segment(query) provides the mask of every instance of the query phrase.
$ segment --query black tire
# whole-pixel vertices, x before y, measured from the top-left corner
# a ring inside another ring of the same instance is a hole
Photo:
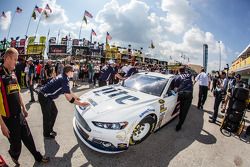
[[[236,88],[233,94],[233,98],[234,97],[239,100],[242,101],[246,101],[249,97],[249,90],[245,88]]]
[[[232,109],[240,112],[244,111],[246,108],[246,103],[241,101],[235,101],[233,104]]]
[[[136,125],[134,129],[130,138],[129,145],[135,145],[140,143],[144,141],[153,131],[155,127],[156,123],[156,120],[151,116],[149,115],[147,116],[139,122],[140,123]],[[134,137],[137,132],[138,134],[138,129],[140,128],[137,128],[145,125],[148,124],[150,125],[150,127],[145,135],[145,136],[138,140],[135,140]]]

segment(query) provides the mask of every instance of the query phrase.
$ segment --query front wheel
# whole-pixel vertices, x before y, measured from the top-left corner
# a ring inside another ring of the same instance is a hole
[[[142,120],[139,123],[134,129],[131,136],[129,143],[131,145],[135,145],[141,143],[143,141],[150,135],[153,130],[155,126],[155,120],[152,116],[148,116],[146,117]]]

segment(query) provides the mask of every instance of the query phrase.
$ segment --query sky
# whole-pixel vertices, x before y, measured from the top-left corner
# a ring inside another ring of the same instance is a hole
[[[93,28],[97,35],[93,40],[104,43],[107,31],[112,37],[110,43],[127,47],[130,43],[135,50],[143,47],[144,53],[153,55],[152,57],[171,62],[178,61],[185,63],[189,60],[189,63],[203,65],[203,43],[208,44],[208,71],[219,69],[219,58],[221,54],[221,68],[226,67],[226,63],[230,65],[247,46],[250,42],[250,12],[249,8],[250,4],[250,0],[150,0],[76,0],[0,0],[0,12],[5,11],[7,18],[0,17],[0,40],[7,36],[10,29],[9,37],[24,37],[35,5],[44,8],[47,3],[52,10],[48,18],[42,17],[37,32],[37,36],[43,35],[47,36],[49,30],[49,37],[64,37],[69,34],[73,38],[78,38],[81,25],[82,24],[81,34],[81,38],[89,39],[91,30]],[[37,13],[38,20],[31,20],[28,32],[28,36],[34,36],[40,15]],[[93,15],[92,19],[88,18],[88,24],[82,23],[83,16],[85,9]],[[23,9],[23,13],[17,14],[13,17],[17,6]],[[156,49],[149,48],[152,39]]]

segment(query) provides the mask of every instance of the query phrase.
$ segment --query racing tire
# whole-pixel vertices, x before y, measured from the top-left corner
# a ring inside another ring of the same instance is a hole
[[[235,101],[232,107],[232,109],[240,112],[244,111],[246,108],[246,103],[241,101]]]
[[[153,131],[155,127],[156,123],[156,120],[151,116],[149,115],[147,116],[139,122],[140,123],[136,125],[133,131],[129,141],[129,145],[135,145],[140,143],[144,141]]]
[[[249,90],[245,88],[236,88],[234,92],[234,95],[233,96],[237,99],[241,101],[246,101],[248,99],[249,95]]]

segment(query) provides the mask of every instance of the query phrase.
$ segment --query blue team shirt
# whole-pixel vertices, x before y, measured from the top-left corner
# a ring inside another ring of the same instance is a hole
[[[192,78],[191,74],[187,74],[186,73],[178,75],[175,79],[175,87],[177,87],[179,92],[184,91],[193,91],[193,85]]]
[[[135,67],[133,67],[129,69],[125,76],[125,77],[129,77],[134,74],[139,72],[138,71]]]
[[[48,97],[52,99],[55,99],[59,97],[59,95],[67,93],[70,93],[69,79],[65,74],[61,74],[59,75],[55,78],[49,81],[41,90],[45,97]]]
[[[114,68],[110,66],[108,66],[104,67],[100,72],[100,75],[99,80],[102,81],[107,81],[111,79],[113,75],[115,75],[117,73],[115,69]]]

